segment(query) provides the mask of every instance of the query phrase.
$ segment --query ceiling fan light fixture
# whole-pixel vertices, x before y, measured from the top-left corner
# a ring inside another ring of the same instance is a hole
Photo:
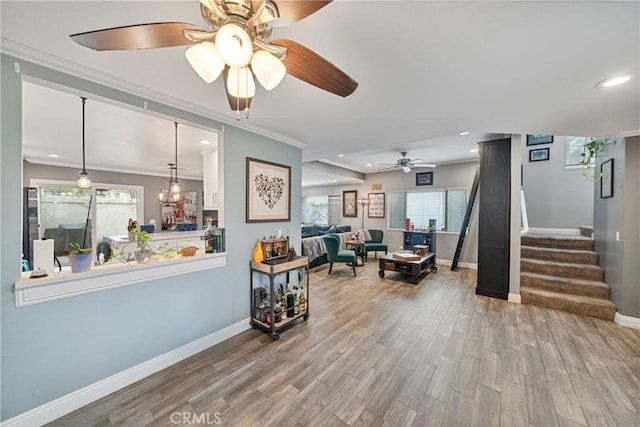
[[[252,72],[249,68],[245,67],[241,68],[231,67],[228,72],[227,85],[228,91],[231,96],[238,98],[252,98],[255,94],[255,84]]]
[[[411,170],[409,166],[402,166],[402,168],[404,172],[405,173],[409,173]]]
[[[218,30],[215,39],[215,44],[220,55],[226,64],[232,67],[244,67],[250,62],[253,52],[252,40],[249,34],[241,25],[234,23],[227,23]]]
[[[202,42],[191,47],[185,51],[185,56],[192,67],[200,77],[207,83],[211,83],[216,80],[224,68],[225,63],[214,44],[210,42]]]
[[[286,73],[286,68],[280,60],[270,53],[263,50],[260,50],[255,52],[251,60],[251,67],[259,83],[267,90],[273,90],[282,81]]]

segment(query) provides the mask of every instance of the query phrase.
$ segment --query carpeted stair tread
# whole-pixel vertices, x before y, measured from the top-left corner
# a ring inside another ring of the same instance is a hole
[[[569,236],[547,235],[526,235],[521,237],[521,244],[524,246],[530,246],[563,249],[592,250],[594,249],[594,241],[589,238],[581,236]]]
[[[611,301],[603,299],[571,294],[560,293],[541,289],[525,287],[521,287],[521,302],[524,303],[538,305],[546,307],[588,316],[611,320],[614,318],[617,308]]]
[[[568,278],[528,272],[521,272],[521,286],[525,287],[541,289],[561,293],[565,293],[606,299],[609,300],[611,290],[609,286],[602,282],[582,279]]]
[[[603,281],[604,277],[604,271],[600,266],[587,264],[571,263],[521,258],[521,271],[565,277],[599,281]]]
[[[594,251],[585,250],[567,249],[547,248],[531,246],[521,246],[521,256],[524,258],[563,262],[598,265],[598,253]]]

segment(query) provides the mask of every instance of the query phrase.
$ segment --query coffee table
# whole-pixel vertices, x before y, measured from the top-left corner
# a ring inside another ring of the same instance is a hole
[[[408,255],[406,252],[395,252],[379,258],[379,277],[384,279],[386,271],[392,271],[402,273],[411,276],[411,280],[414,284],[419,282],[422,274],[426,270],[433,273],[437,272],[437,268],[435,264],[435,254],[430,252],[423,255],[417,255],[415,259],[399,259],[400,257]],[[394,258],[394,254],[399,255]]]

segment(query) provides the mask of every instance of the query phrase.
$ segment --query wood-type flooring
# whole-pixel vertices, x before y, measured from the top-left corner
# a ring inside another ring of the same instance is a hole
[[[462,269],[452,273],[445,265],[416,284],[409,284],[407,276],[389,272],[384,280],[377,276],[377,262],[370,259],[354,278],[350,268],[337,264],[329,277],[327,264],[311,270],[310,318],[283,331],[278,342],[259,330],[249,330],[50,423],[56,426],[164,426],[187,425],[268,426],[640,426],[640,331],[625,328],[608,321],[475,295],[476,270]]]

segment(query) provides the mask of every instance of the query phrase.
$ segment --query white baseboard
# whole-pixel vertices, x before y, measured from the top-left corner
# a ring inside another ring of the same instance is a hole
[[[568,235],[579,236],[580,234],[579,229],[553,228],[545,228],[529,227],[529,234],[549,234]]]
[[[202,351],[210,347],[249,329],[250,330],[249,317],[204,337],[113,375],[23,413],[1,423],[1,427],[16,426],[28,426],[43,425],[101,398],[107,395]]]
[[[619,324],[619,325],[635,329],[640,329],[640,318],[622,315],[618,312],[616,312],[614,318],[615,323]]]
[[[458,262],[458,266],[464,268],[478,269],[477,268],[477,263]],[[451,266],[452,264],[452,260],[440,259],[436,259],[436,265],[440,264],[441,265],[446,265]]]
[[[519,304],[521,303],[521,295],[519,294],[509,293],[508,296],[508,301],[511,302]]]

